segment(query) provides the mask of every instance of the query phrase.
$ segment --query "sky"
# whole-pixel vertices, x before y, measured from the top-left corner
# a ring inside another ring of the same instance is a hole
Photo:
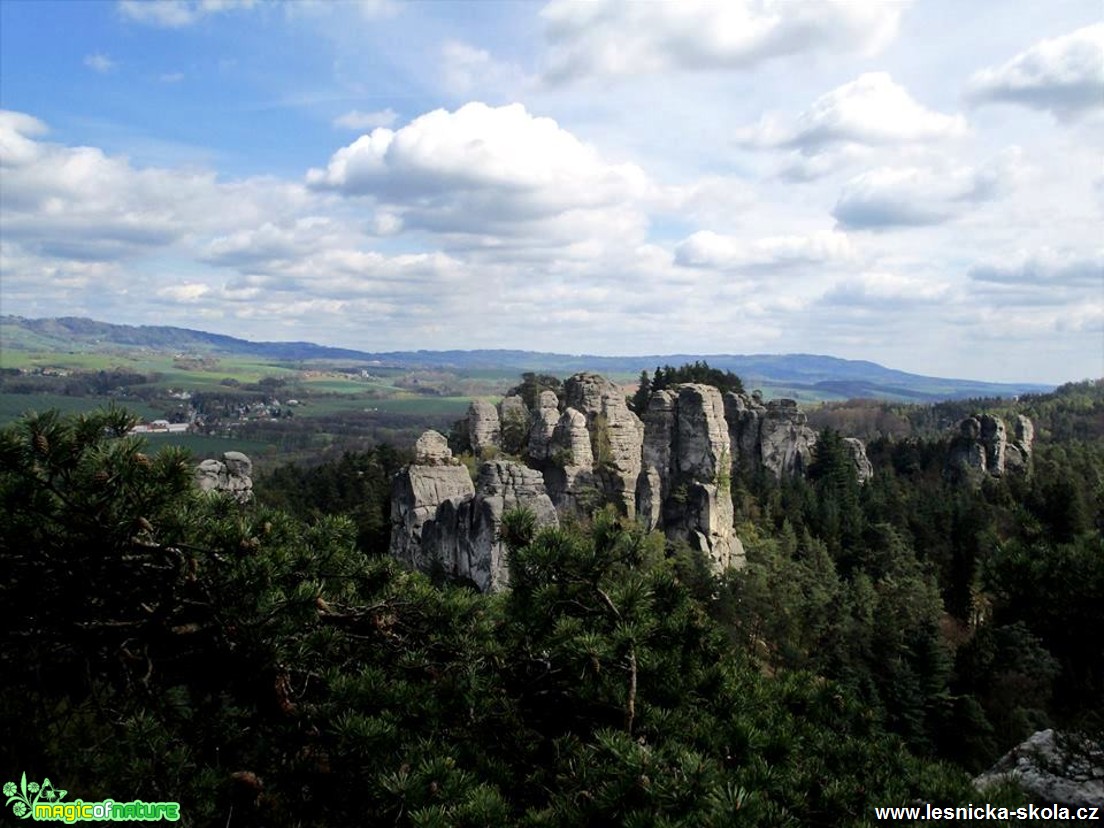
[[[694,353],[820,353],[936,376],[1056,383],[1104,375],[1104,17],[1099,0],[1007,0],[635,2],[398,2],[394,0],[0,0],[0,313],[29,317],[84,316],[115,323],[177,325],[259,340],[301,340],[366,350],[505,348],[612,355]]]

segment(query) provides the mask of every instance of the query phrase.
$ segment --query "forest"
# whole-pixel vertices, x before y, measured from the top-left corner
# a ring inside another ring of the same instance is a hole
[[[187,825],[606,826],[873,826],[877,806],[1025,802],[1013,784],[978,792],[970,779],[1033,732],[1050,727],[1101,742],[1104,700],[1104,381],[1064,385],[1051,394],[917,406],[863,402],[827,406],[815,415],[822,430],[808,476],[781,480],[744,472],[729,481],[748,565],[716,578],[697,552],[645,531],[611,509],[538,532],[526,511],[508,513],[502,533],[510,551],[510,590],[493,595],[401,568],[388,556],[390,477],[410,459],[403,447],[380,444],[314,465],[284,465],[257,478],[251,504],[200,494],[192,485],[193,458],[177,448],[149,451],[119,408],[76,416],[30,414],[0,432],[0,768],[61,781],[86,801],[110,797],[179,802]],[[1029,472],[963,485],[944,474],[952,424],[977,410],[1031,416],[1037,440]],[[738,388],[739,377],[703,365],[658,368],[649,389],[691,380]],[[864,436],[875,477],[860,486],[840,434]],[[518,388],[534,397],[557,379],[528,374]]]

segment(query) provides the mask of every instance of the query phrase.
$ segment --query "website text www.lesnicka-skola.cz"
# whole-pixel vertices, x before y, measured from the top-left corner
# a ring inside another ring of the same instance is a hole
[[[1104,819],[1104,809],[1090,806],[1072,807],[1054,804],[1050,805],[1026,805],[1015,808],[1002,807],[991,805],[936,806],[929,804],[905,807],[875,807],[875,820],[893,823],[904,821],[984,820],[1003,821],[1013,820],[1028,821],[1040,820],[1057,821],[1068,821],[1079,824]]]

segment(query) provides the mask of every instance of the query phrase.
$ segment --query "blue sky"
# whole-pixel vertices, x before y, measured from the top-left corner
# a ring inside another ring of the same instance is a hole
[[[1104,375],[1104,27],[1098,2],[768,2],[410,2],[0,0],[0,311],[27,316],[83,315],[113,322],[180,325],[257,339],[301,339],[372,350],[500,347],[604,354],[810,352],[865,359],[925,374],[1052,382]]]

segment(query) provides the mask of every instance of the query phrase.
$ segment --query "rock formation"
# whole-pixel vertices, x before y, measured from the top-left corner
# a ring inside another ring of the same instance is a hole
[[[429,566],[438,565],[454,576],[469,579],[480,589],[486,591],[498,590],[508,585],[507,551],[499,536],[503,513],[521,507],[532,512],[539,527],[558,525],[557,513],[545,490],[541,473],[514,461],[491,461],[481,466],[473,495],[467,498],[446,500],[437,509],[433,519],[425,522],[422,529],[422,548],[434,557]]]
[[[644,436],[644,427],[641,421],[629,408],[623,392],[618,386],[598,374],[578,373],[564,382],[564,396],[566,405],[584,415],[591,442],[596,478],[604,496],[630,518],[636,515],[636,485],[641,469],[641,453]]]
[[[1009,777],[1019,785],[1031,800],[1040,803],[1061,805],[1072,808],[1083,807],[1104,808],[1104,747],[1082,740],[1064,739],[1049,728],[1036,733],[1001,758],[994,766],[974,780],[975,787],[983,791]]]
[[[731,446],[721,393],[713,387],[696,384],[683,384],[674,391],[661,391],[654,394],[645,416],[644,467],[638,477],[637,500],[640,515],[648,528],[662,529],[670,538],[687,542],[707,555],[716,571],[723,571],[743,559],[743,549],[736,537],[733,525],[734,516],[730,490]]]
[[[249,457],[241,452],[229,451],[222,455],[221,460],[209,459],[199,464],[195,471],[195,483],[201,491],[222,493],[240,502],[248,502],[253,498],[252,463]]]
[[[1021,415],[1017,416],[1013,428],[1013,438],[1009,440],[1007,427],[1002,420],[989,414],[981,414],[966,418],[958,424],[958,433],[951,443],[945,470],[948,477],[978,483],[987,475],[1000,478],[1008,471],[1025,472],[1031,457],[1034,432],[1032,421]]]
[[[704,552],[717,572],[743,563],[743,548],[735,533],[730,483],[733,473],[763,469],[776,476],[803,474],[810,464],[817,437],[794,400],[763,402],[758,395],[723,394],[708,384],[683,384],[652,393],[647,410],[638,418],[617,385],[594,373],[579,373],[564,382],[562,397],[544,390],[531,412],[520,397],[507,397],[496,408],[483,401],[473,401],[460,432],[478,456],[493,448],[524,459],[524,463],[500,458],[482,465],[474,486],[464,468],[454,464],[443,436],[431,431],[418,440],[415,463],[397,476],[393,490],[391,553],[413,566],[426,569],[440,568],[490,590],[506,584],[505,552],[497,537],[503,512],[519,506],[533,510],[539,525],[554,525],[558,515],[587,514],[603,503],[611,503],[624,515]],[[846,439],[860,482],[865,482],[873,472],[861,440]]]
[[[422,533],[424,524],[435,517],[442,504],[451,503],[456,504],[475,495],[474,487],[466,467],[454,462],[445,437],[437,432],[428,430],[416,443],[414,463],[398,473],[392,481],[391,504],[391,522],[392,526],[390,554],[413,568],[430,569],[438,559],[435,550],[423,548]]]
[[[861,486],[873,477],[874,471],[873,466],[867,455],[864,442],[857,438],[850,437],[842,439],[850,454],[851,460],[856,472],[856,477]]]
[[[472,451],[477,457],[482,455],[488,448],[498,448],[500,444],[500,423],[498,409],[484,400],[476,399],[471,402],[469,407],[466,420],[468,441]]]

